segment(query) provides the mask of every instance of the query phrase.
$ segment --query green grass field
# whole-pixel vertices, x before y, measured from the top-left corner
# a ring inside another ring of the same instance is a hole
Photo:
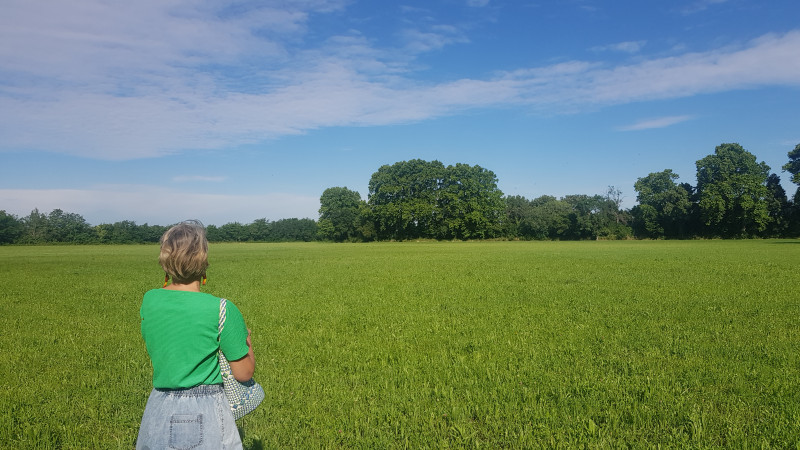
[[[336,244],[211,244],[208,292],[231,299],[241,308],[252,331],[257,361],[256,377],[268,395],[259,409],[239,423],[246,448],[492,448],[581,447],[800,448],[800,296],[798,292],[800,241],[487,242]],[[58,247],[0,247],[0,345],[4,353],[0,361],[0,448],[132,448],[149,391],[151,370],[139,329],[138,311],[143,291],[159,287],[164,275],[157,263],[158,246],[66,246]]]

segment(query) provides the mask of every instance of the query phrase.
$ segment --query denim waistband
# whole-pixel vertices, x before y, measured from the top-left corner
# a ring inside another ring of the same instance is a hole
[[[166,388],[156,388],[155,390],[168,395],[179,396],[191,396],[196,397],[213,395],[223,391],[223,385],[219,384],[212,385],[200,385],[189,388],[178,388],[174,389]]]

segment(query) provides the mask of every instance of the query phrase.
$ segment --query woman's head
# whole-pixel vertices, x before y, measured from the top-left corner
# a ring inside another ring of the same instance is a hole
[[[160,241],[161,247],[159,262],[166,273],[175,283],[186,284],[200,280],[204,277],[208,265],[208,245],[205,230],[201,222],[196,220],[187,220],[172,227],[164,233]]]

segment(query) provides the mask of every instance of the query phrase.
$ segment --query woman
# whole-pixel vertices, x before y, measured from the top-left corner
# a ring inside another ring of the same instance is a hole
[[[229,361],[233,375],[238,381],[246,381],[252,378],[255,366],[249,331],[240,312],[232,302],[227,301],[226,320],[222,333],[218,333],[220,298],[200,292],[201,283],[205,285],[206,277],[208,245],[203,225],[198,221],[185,221],[171,228],[162,236],[159,261],[166,274],[164,288],[151,290],[145,293],[140,311],[142,333],[153,368],[153,387],[144,412],[137,440],[137,449],[187,448],[204,449],[241,448],[242,444],[229,404],[223,390],[217,353],[220,348]]]

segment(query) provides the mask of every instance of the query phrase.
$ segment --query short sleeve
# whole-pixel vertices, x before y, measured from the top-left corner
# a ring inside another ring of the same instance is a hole
[[[234,361],[246,356],[249,350],[246,341],[248,332],[242,315],[238,308],[230,301],[226,301],[226,321],[220,337],[220,348],[228,361]]]

